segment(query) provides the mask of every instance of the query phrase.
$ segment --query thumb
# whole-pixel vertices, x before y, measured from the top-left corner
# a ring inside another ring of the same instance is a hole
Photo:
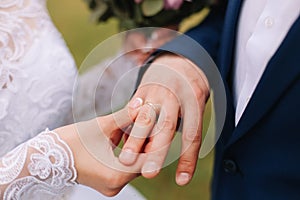
[[[128,126],[132,124],[135,120],[137,116],[139,110],[143,103],[143,101],[141,98],[137,98],[133,100],[127,105],[127,106],[120,110],[116,112],[106,116],[99,117],[98,120],[101,124],[109,124],[106,129],[104,127],[103,132],[106,136],[110,135],[110,136],[114,133],[116,133],[125,132]]]

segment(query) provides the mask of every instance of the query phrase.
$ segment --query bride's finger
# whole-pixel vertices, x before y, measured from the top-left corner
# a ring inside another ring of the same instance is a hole
[[[126,142],[129,137],[129,135],[131,131],[133,126],[131,125],[128,127],[127,128],[124,133],[123,136],[123,140],[125,144]]]
[[[82,145],[83,149],[89,153],[92,157],[100,163],[105,165],[110,168],[120,171],[128,172],[133,173],[140,173],[141,166],[140,162],[132,167],[132,168],[124,166],[120,163],[114,153],[110,139],[105,135],[99,127],[99,122],[95,119],[87,121],[78,123],[74,125],[75,131],[73,132],[77,132],[77,137],[80,141],[80,145]],[[137,159],[140,160],[141,158]]]
[[[122,138],[122,137],[124,134],[122,130],[118,130],[120,131],[116,131],[111,134],[110,139],[110,140],[112,144],[112,148],[115,149],[119,144]]]

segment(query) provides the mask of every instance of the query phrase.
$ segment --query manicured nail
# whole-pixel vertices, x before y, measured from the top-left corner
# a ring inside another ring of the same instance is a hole
[[[136,159],[136,154],[130,149],[126,149],[122,150],[122,151],[119,156],[119,160],[124,164],[125,164],[129,165],[134,163]]]
[[[181,186],[186,184],[190,181],[191,177],[188,173],[183,173],[185,172],[181,173],[176,177],[176,181],[178,185],[182,185]]]
[[[135,109],[141,106],[142,106],[143,102],[144,101],[140,98],[138,98],[134,99],[134,100],[130,102],[129,107],[133,109]]]
[[[158,166],[155,162],[152,161],[150,162],[145,163],[145,164],[142,169],[142,173],[157,173],[159,171],[159,167]]]

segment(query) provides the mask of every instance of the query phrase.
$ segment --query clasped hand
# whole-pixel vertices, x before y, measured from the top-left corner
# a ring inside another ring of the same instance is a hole
[[[171,54],[166,54],[157,58],[144,75],[141,83],[137,91],[127,106],[123,109],[110,115],[99,117],[90,121],[82,122],[57,129],[56,131],[64,141],[68,143],[74,155],[75,165],[78,174],[76,182],[92,187],[105,195],[112,196],[116,194],[130,181],[141,174],[147,178],[152,178],[158,174],[163,165],[176,130],[178,119],[183,122],[181,152],[176,174],[176,180],[177,184],[182,185],[189,183],[195,170],[202,139],[202,120],[205,104],[209,96],[209,87],[205,75],[193,63],[179,56]],[[114,150],[124,136],[126,136],[122,151],[118,158],[114,153]]]

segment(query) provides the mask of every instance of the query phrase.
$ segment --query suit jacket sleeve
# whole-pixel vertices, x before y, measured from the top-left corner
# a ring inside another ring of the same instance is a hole
[[[205,20],[195,27],[186,33],[176,38],[170,42],[163,46],[156,52],[152,56],[142,69],[141,67],[137,83],[137,87],[141,80],[143,75],[147,69],[150,65],[152,60],[159,54],[163,52],[169,52],[177,54],[185,57],[194,62],[197,66],[201,68],[208,78],[212,77],[214,72],[211,70],[215,64],[213,61],[217,62],[217,57],[220,39],[222,32],[223,24],[225,13],[226,4],[224,4],[217,6],[212,7],[210,13]]]

